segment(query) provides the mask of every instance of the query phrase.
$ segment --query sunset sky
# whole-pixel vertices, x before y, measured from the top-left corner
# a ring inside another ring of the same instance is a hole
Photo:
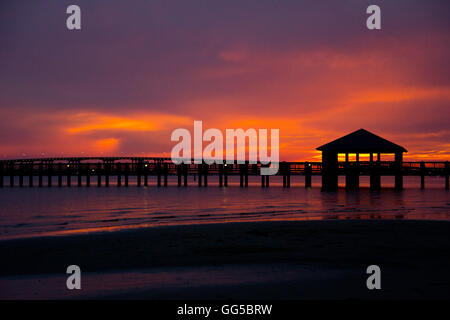
[[[405,159],[450,160],[450,1],[366,1],[208,0],[118,1],[114,0],[74,1],[55,0],[23,1],[1,1],[0,11],[0,158],[47,156],[116,155],[169,155],[174,143],[170,141],[171,131],[181,127],[192,130],[193,120],[202,120],[204,129],[218,127],[224,134],[226,128],[280,128],[280,159],[285,160],[315,160],[319,154],[314,148],[362,127],[409,149]],[[81,6],[82,31],[69,31],[66,27],[66,9],[71,3]],[[382,30],[367,30],[365,9],[372,3],[381,6]]]

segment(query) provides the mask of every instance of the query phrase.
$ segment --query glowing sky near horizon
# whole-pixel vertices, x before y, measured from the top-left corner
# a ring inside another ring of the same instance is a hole
[[[170,141],[171,131],[181,127],[193,130],[193,120],[202,120],[204,129],[218,127],[224,134],[226,128],[280,128],[280,159],[285,160],[314,160],[319,156],[316,147],[357,129],[364,128],[403,146],[409,151],[405,159],[450,160],[450,19],[450,1],[376,1],[382,11],[382,30],[368,31],[365,25],[365,8],[374,1],[290,1],[284,0],[140,1],[26,1],[2,1],[0,8],[0,158],[82,155],[169,155],[174,143]],[[66,6],[77,3],[82,9],[82,31],[68,31],[65,26]]]

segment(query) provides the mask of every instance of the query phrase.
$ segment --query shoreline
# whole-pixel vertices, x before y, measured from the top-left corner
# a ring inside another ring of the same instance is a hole
[[[0,240],[0,253],[4,260],[0,267],[0,274],[9,274],[9,270],[22,270],[18,266],[19,262],[35,257],[57,259],[73,257],[78,260],[89,258],[89,268],[97,269],[97,266],[102,265],[100,256],[116,261],[108,270],[125,264],[108,255],[114,250],[122,251],[132,249],[121,254],[132,255],[137,259],[128,262],[138,268],[142,266],[181,265],[195,263],[189,257],[189,253],[199,253],[198,258],[206,259],[213,256],[221,261],[223,260],[217,249],[222,248],[224,252],[236,250],[234,255],[226,257],[232,261],[240,258],[239,254],[244,253],[260,257],[263,261],[272,259],[270,252],[280,250],[290,254],[290,258],[300,258],[300,254],[294,252],[298,245],[310,253],[315,252],[314,257],[319,258],[319,251],[330,257],[336,256],[336,252],[330,251],[334,247],[343,249],[367,247],[381,249],[385,245],[392,250],[400,249],[404,250],[432,248],[439,249],[450,248],[450,221],[418,220],[355,220],[268,221],[212,223],[189,225],[164,226],[130,229],[110,232],[106,231],[54,236],[41,236],[29,238]],[[170,248],[172,254],[179,256],[180,260],[173,259],[163,252]],[[39,261],[35,261],[35,267],[24,273],[34,273],[34,270],[40,270]],[[154,255],[160,257],[151,261],[145,258]],[[147,250],[145,256],[140,256],[141,250]],[[158,247],[152,244],[158,242]],[[215,255],[211,249],[216,249]],[[89,251],[82,251],[85,247]],[[60,257],[54,256],[61,253]]]
[[[101,233],[0,241],[0,253],[2,257],[0,268],[0,288],[10,288],[13,283],[27,280],[34,283],[48,277],[60,277],[65,284],[67,266],[74,264],[79,265],[83,273],[95,280],[100,275],[117,274],[112,278],[115,285],[113,291],[99,293],[97,289],[92,291],[83,291],[81,296],[121,298],[157,298],[156,292],[160,292],[162,297],[183,297],[182,292],[188,297],[201,297],[221,288],[228,292],[227,297],[259,298],[258,291],[265,292],[264,297],[273,298],[276,293],[282,294],[282,285],[299,284],[291,293],[286,293],[285,298],[327,297],[327,289],[345,286],[342,293],[343,298],[367,294],[365,267],[374,264],[379,265],[384,272],[384,279],[391,279],[391,286],[383,282],[391,292],[387,291],[390,298],[420,297],[449,298],[450,280],[448,273],[450,266],[450,221],[398,220],[345,220],[341,221],[306,221],[246,222],[162,227]],[[214,280],[210,283],[201,285],[190,282],[185,286],[178,286],[186,269],[197,273],[197,279],[209,278],[211,273],[226,274],[227,279],[235,279],[231,286]],[[143,269],[143,279],[148,279],[146,288],[133,287],[126,278]],[[157,288],[150,278],[156,269],[172,280]],[[329,282],[323,280],[323,274],[306,271],[311,270],[329,270],[330,275],[337,272],[342,275]],[[260,270],[261,278],[248,285],[245,274],[252,274],[251,270]],[[270,276],[277,267],[280,271],[277,277]],[[52,292],[51,286],[47,286],[42,292]],[[303,291],[306,282],[312,291]],[[331,298],[341,297],[336,290]],[[246,271],[241,274],[235,272],[240,268]],[[313,283],[317,284],[324,292],[314,287]]]
[[[213,226],[217,225],[238,224],[242,223],[247,224],[271,223],[276,222],[281,223],[326,222],[357,221],[389,221],[442,222],[450,223],[449,219],[407,219],[394,215],[379,216],[367,218],[366,216],[375,216],[372,214],[363,214],[354,217],[342,215],[342,217],[334,218],[315,217],[313,216],[302,219],[298,218],[287,219],[283,218],[280,219],[240,221],[231,220],[229,221],[201,222],[196,223],[158,224],[150,225],[146,223],[135,225],[96,227],[81,229],[73,229],[58,231],[52,231],[41,233],[34,233],[22,235],[16,235],[4,238],[0,237],[0,242],[27,240],[47,238],[53,238],[70,237],[92,235],[97,235],[126,232],[132,232],[148,230],[158,228],[180,228],[192,226],[204,226],[208,225]]]

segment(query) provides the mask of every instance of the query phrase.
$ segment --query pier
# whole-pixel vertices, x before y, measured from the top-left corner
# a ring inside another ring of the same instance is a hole
[[[228,181],[230,176],[239,176],[239,184],[243,189],[248,187],[249,176],[258,176],[261,181],[261,187],[266,188],[270,187],[270,180],[273,176],[261,175],[262,164],[258,163],[254,164],[247,163],[243,164],[185,164],[175,165],[170,158],[140,157],[77,157],[75,158],[49,158],[0,160],[0,187],[60,187],[64,186],[81,187],[110,187],[110,177],[116,176],[117,187],[130,187],[129,177],[136,177],[134,184],[141,187],[150,185],[149,178],[153,177],[153,184],[158,187],[168,187],[168,176],[177,177],[175,186],[182,187],[188,186],[188,176],[195,176],[197,187],[211,187],[209,176],[218,176],[218,187],[228,187]],[[449,190],[449,162],[404,162],[375,160],[377,161],[337,161],[334,172],[337,187],[337,176],[345,176],[346,190],[351,191],[359,190],[359,176],[369,176],[371,190],[378,190],[382,189],[381,176],[394,176],[396,183],[396,189],[401,190],[403,186],[398,182],[405,176],[420,176],[420,188],[426,188],[426,176],[439,176],[443,178],[443,187]],[[311,187],[312,176],[320,176],[328,178],[326,170],[322,162],[280,162],[277,176],[282,176],[283,186],[288,189],[291,185],[291,176],[304,176],[304,185],[307,189]]]
[[[26,180],[29,187],[35,186],[35,177],[37,177],[37,187],[43,187],[45,179],[48,187],[54,186],[52,177],[57,177],[57,187],[77,185],[89,187],[95,178],[97,187],[110,187],[110,177],[116,176],[118,187],[129,187],[129,176],[136,176],[136,187],[149,186],[149,177],[156,177],[155,186],[160,187],[168,187],[168,176],[177,176],[177,187],[188,187],[188,176],[195,176],[197,187],[209,187],[208,176],[218,176],[218,187],[228,187],[229,176],[239,176],[239,184],[241,188],[248,188],[249,176],[260,176],[262,188],[269,188],[271,175],[261,175],[261,169],[268,166],[267,164],[244,162],[229,164],[209,164],[204,161],[191,159],[190,163],[175,164],[171,158],[155,157],[77,157],[57,158],[20,159],[0,160],[0,188],[4,187],[9,179],[9,187],[15,187],[18,176],[18,187],[24,187]],[[449,191],[449,161],[415,162],[403,162],[403,153],[408,151],[405,148],[363,129],[360,129],[317,148],[322,154],[322,162],[279,162],[277,176],[282,176],[283,188],[291,188],[291,176],[304,176],[304,188],[311,188],[313,176],[322,176],[322,191],[333,192],[338,190],[338,176],[345,176],[345,190],[358,192],[360,176],[370,176],[370,189],[374,191],[382,190],[381,176],[395,176],[395,189],[399,191],[403,189],[403,176],[420,176],[420,188],[424,189],[426,185],[425,176],[438,176],[443,177],[445,189]],[[386,161],[381,158],[387,154],[393,156],[393,160]],[[368,156],[368,161],[360,160],[362,155]],[[350,155],[356,158],[351,162]]]

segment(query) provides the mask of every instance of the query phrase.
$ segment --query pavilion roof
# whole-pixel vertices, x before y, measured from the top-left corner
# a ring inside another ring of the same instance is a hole
[[[408,152],[405,148],[368,131],[364,129],[360,129],[349,134],[318,147],[317,150],[324,151],[332,151],[340,153],[385,153]]]

